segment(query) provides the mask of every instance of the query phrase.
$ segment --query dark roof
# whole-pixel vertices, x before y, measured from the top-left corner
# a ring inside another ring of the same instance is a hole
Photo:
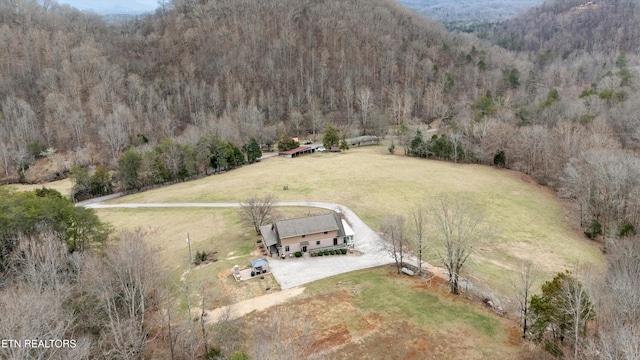
[[[273,229],[271,224],[268,225],[260,226],[260,229],[264,244],[267,248],[273,245],[276,245],[278,241],[277,235]]]
[[[292,155],[296,153],[300,153],[311,150],[309,146],[301,146],[294,149],[287,151],[281,152],[278,154],[283,155]]]
[[[344,231],[340,216],[335,213],[330,213],[301,218],[282,220],[276,222],[277,233],[278,233],[280,239],[304,235],[320,233],[327,231],[338,231],[338,236],[344,236]]]

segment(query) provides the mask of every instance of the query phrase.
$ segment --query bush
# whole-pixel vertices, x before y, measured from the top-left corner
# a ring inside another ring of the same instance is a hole
[[[295,257],[300,258],[298,257],[302,257],[302,253],[300,252],[295,252]]]
[[[207,257],[207,256],[206,252],[202,251],[204,252],[197,251],[196,256],[195,254],[194,264],[198,265],[203,262],[206,261]]]
[[[634,225],[628,222],[622,226],[622,227],[619,232],[619,237],[624,237],[637,234],[636,233],[636,231]]]
[[[347,249],[345,248],[341,249],[340,250],[343,255],[347,254]]]
[[[602,235],[602,227],[601,223],[597,220],[593,220],[589,228],[586,230],[584,232],[587,237],[591,239],[597,238],[600,235]]]
[[[323,256],[323,252],[321,251],[315,254],[318,256]]]
[[[250,360],[250,358],[248,354],[244,351],[242,350],[238,350],[240,351],[236,351],[230,355],[229,360]]]
[[[329,255],[329,251],[328,250],[324,250],[323,252],[325,256]]]
[[[330,255],[334,255],[335,253],[335,251],[333,250],[331,250],[329,251]]]
[[[207,353],[204,354],[204,359],[209,360],[215,359],[219,358],[222,354],[222,352],[220,348],[216,347],[213,347],[209,348]]]

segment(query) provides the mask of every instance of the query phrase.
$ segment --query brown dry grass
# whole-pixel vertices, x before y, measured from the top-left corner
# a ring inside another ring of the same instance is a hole
[[[2,185],[4,186],[12,188],[18,191],[30,191],[38,189],[45,187],[59,191],[63,195],[69,197],[71,193],[71,191],[73,184],[71,180],[67,178],[67,179],[40,184],[30,184],[26,185],[24,184],[20,184]]]
[[[241,291],[236,289],[252,288],[252,286],[236,282],[229,276],[223,284],[218,274],[231,270],[236,263],[241,267],[248,266],[251,259],[258,257],[254,233],[240,225],[235,209],[217,209],[185,208],[179,209],[165,208],[141,209],[101,209],[97,211],[101,219],[114,225],[116,229],[123,231],[141,228],[149,233],[148,240],[157,251],[162,264],[171,271],[170,281],[176,289],[181,288],[183,280],[187,280],[192,288],[199,289],[204,285],[207,289],[207,294],[216,307],[245,299],[249,296],[259,295],[259,291]],[[198,251],[204,251],[215,257],[217,261],[189,267],[189,248],[185,238],[189,232],[193,255]],[[199,290],[194,290],[193,301],[198,302],[201,295],[195,295]],[[272,281],[266,287],[275,288]]]
[[[341,275],[315,283],[301,296],[285,304],[288,314],[295,314],[295,318],[309,322],[311,342],[305,353],[305,358],[316,359],[352,359],[356,358],[383,359],[520,359],[522,344],[517,330],[507,320],[499,318],[481,305],[448,294],[446,284],[438,281],[427,286],[420,279],[397,275],[391,267],[382,267],[351,274]],[[427,307],[424,311],[442,311],[450,307],[458,309],[451,320],[443,323],[424,321],[403,313],[405,308],[386,307],[372,310],[364,297],[372,291],[385,293],[396,289],[385,290],[390,282],[415,293],[417,299],[424,298],[413,303],[413,307],[418,310],[427,302],[439,304],[434,308]],[[273,314],[268,310],[243,317],[249,349],[255,327],[271,321]],[[490,331],[467,319],[471,315],[477,318],[491,319]]]
[[[386,214],[408,213],[414,207],[427,205],[432,197],[442,193],[460,194],[473,200],[486,211],[488,225],[495,231],[495,236],[484,244],[468,264],[467,273],[503,293],[510,291],[508,282],[504,281],[523,260],[530,260],[549,277],[555,272],[570,268],[577,263],[589,263],[602,264],[603,258],[598,246],[577,233],[567,222],[563,205],[549,189],[540,186],[520,173],[483,166],[424,160],[389,154],[383,146],[352,149],[344,153],[321,153],[293,159],[273,158],[223,174],[116,199],[112,203],[144,202],[149,203],[176,202],[235,202],[244,200],[248,195],[272,193],[281,201],[325,201],[343,204],[351,208],[373,228],[377,228],[380,218]],[[184,225],[193,219],[188,212],[183,215],[176,215]],[[223,226],[235,228],[237,220],[231,216]],[[157,221],[140,219],[144,224]],[[236,227],[236,233],[243,232]],[[432,255],[432,262],[438,261]]]

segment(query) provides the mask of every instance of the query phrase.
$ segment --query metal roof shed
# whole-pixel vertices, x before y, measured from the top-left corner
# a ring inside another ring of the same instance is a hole
[[[254,271],[259,274],[260,273],[265,273],[269,271],[268,259],[264,258],[260,258],[260,259],[251,260],[251,264]]]

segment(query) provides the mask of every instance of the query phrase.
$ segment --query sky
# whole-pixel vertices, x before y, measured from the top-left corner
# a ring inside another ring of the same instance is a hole
[[[158,0],[56,0],[60,4],[66,4],[83,11],[91,11],[100,14],[135,14],[147,12],[153,12],[158,6]]]

